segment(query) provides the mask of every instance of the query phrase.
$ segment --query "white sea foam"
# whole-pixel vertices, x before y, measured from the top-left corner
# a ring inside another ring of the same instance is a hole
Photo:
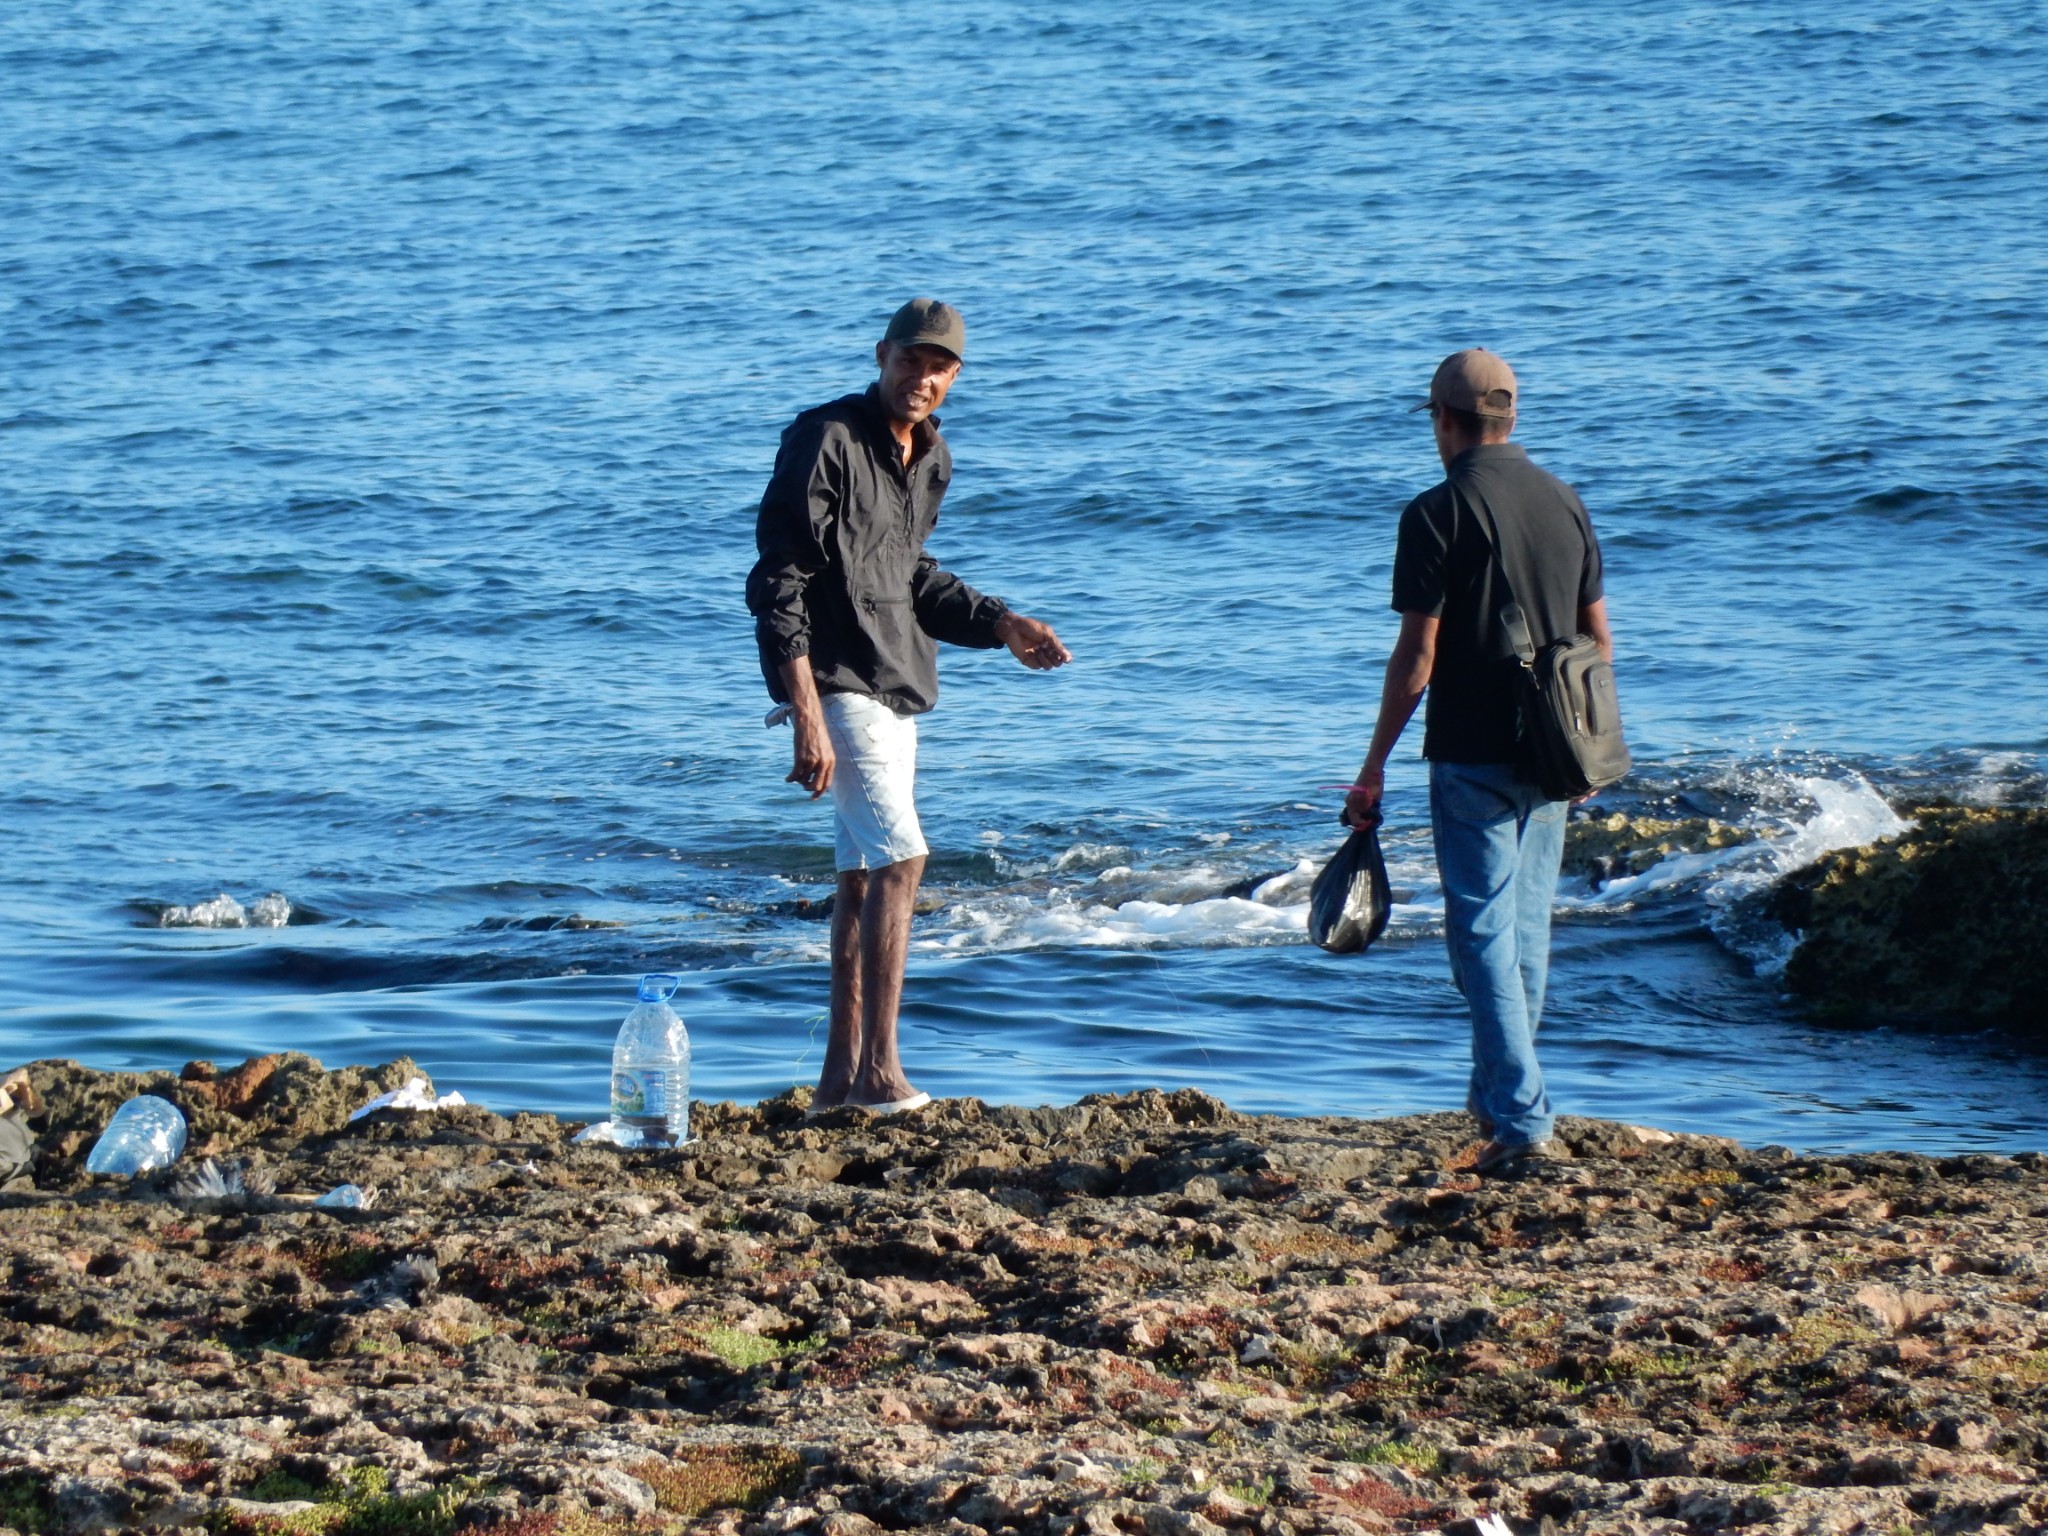
[[[951,952],[1005,950],[1047,947],[1092,947],[1233,946],[1289,940],[1306,929],[1307,902],[1275,906],[1245,897],[1215,897],[1181,903],[1139,899],[1112,906],[1068,899],[1039,900],[1026,896],[992,896],[962,903],[946,912],[946,930],[916,944],[919,949]]]
[[[1306,928],[1308,893],[1322,859],[1307,856],[1247,887],[1248,872],[1207,856],[1185,865],[1146,868],[1117,863],[1088,872],[1090,864],[1130,855],[1127,847],[1077,842],[1008,889],[959,892],[915,942],[923,952],[966,953],[1039,948],[1223,948],[1300,942]],[[1866,779],[1846,770],[1837,776],[1756,774],[1743,787],[1758,805],[1745,822],[1756,838],[1728,848],[1669,856],[1641,873],[1612,879],[1593,892],[1565,881],[1557,898],[1560,909],[1619,915],[1648,900],[1686,896],[1705,901],[1717,936],[1768,972],[1781,964],[1790,943],[1774,923],[1758,922],[1747,898],[1826,853],[1895,835],[1909,828]],[[1442,913],[1435,870],[1426,839],[1410,836],[1387,846],[1391,878],[1407,899],[1396,901],[1390,929],[1412,939],[1441,927]]]
[[[1715,935],[1767,976],[1781,974],[1797,940],[1772,921],[1757,919],[1747,902],[1784,876],[1837,849],[1859,847],[1909,831],[1915,823],[1900,817],[1862,775],[1850,772],[1839,778],[1794,776],[1788,786],[1801,811],[1757,813],[1762,825],[1779,827],[1783,834],[1725,852],[1747,854],[1746,858],[1731,861],[1705,891]]]
[[[273,892],[265,895],[252,904],[248,911],[248,921],[251,926],[270,927],[282,927],[289,924],[292,910],[289,902],[282,893]]]
[[[284,894],[273,892],[262,896],[246,908],[231,895],[223,892],[211,898],[188,906],[178,905],[166,907],[159,915],[158,926],[169,928],[210,928],[281,927],[289,924],[292,908]]]

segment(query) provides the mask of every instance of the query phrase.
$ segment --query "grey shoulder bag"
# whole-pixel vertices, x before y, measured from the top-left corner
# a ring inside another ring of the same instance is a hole
[[[1520,769],[1549,799],[1572,800],[1620,781],[1631,768],[1631,757],[1624,738],[1613,671],[1593,637],[1579,633],[1537,649],[1506,571],[1494,518],[1483,499],[1461,487],[1458,492],[1472,507],[1490,548],[1495,575],[1505,599],[1497,615],[1522,674],[1518,692]]]

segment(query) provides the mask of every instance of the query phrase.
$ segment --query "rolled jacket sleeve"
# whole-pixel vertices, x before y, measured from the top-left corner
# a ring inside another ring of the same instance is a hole
[[[827,448],[826,434],[813,422],[799,422],[786,433],[758,512],[756,530],[758,558],[746,581],[746,602],[756,621],[756,636],[764,672],[771,676],[782,663],[811,653],[811,636],[806,594],[811,582],[828,565],[827,532],[843,491],[844,465]]]
[[[968,648],[997,649],[1004,643],[995,635],[995,624],[1009,609],[1002,600],[980,593],[958,577],[940,567],[934,556],[920,554],[911,578],[912,607],[920,629],[938,641]]]

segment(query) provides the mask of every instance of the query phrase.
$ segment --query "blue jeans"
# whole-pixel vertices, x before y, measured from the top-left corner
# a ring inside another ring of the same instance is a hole
[[[1553,1115],[1534,1048],[1547,980],[1550,917],[1561,860],[1568,803],[1549,800],[1506,765],[1433,762],[1430,767],[1432,829],[1445,902],[1446,937],[1454,980],[1466,998],[1473,1024],[1473,1067],[1468,1107],[1494,1124],[1494,1138],[1506,1144],[1544,1140],[1552,1134]]]

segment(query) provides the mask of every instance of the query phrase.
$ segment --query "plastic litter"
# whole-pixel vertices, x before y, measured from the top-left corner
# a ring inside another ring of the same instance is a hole
[[[371,1205],[374,1197],[354,1183],[344,1183],[331,1190],[314,1201],[315,1207],[334,1209],[366,1209]]]
[[[171,1180],[168,1189],[173,1198],[181,1201],[214,1200],[251,1196],[267,1196],[274,1193],[274,1182],[266,1172],[240,1159],[233,1159],[221,1164],[209,1157],[182,1171]]]
[[[651,1134],[610,1119],[605,1119],[591,1123],[571,1138],[573,1144],[608,1145],[628,1149],[666,1148],[672,1146],[694,1144],[694,1137],[684,1142],[672,1142],[664,1132],[658,1130]]]
[[[361,1119],[380,1109],[391,1108],[415,1111],[429,1111],[459,1106],[468,1102],[458,1090],[437,1097],[425,1077],[412,1077],[403,1087],[375,1096],[349,1116],[351,1122]]]
[[[188,1136],[184,1116],[172,1102],[153,1095],[141,1095],[127,1101],[118,1109],[88,1155],[85,1168],[92,1174],[133,1176],[171,1165],[183,1154]]]
[[[431,1254],[419,1253],[409,1256],[382,1273],[365,1279],[356,1286],[354,1295],[358,1305],[377,1310],[407,1311],[438,1284],[438,1268]]]
[[[655,974],[641,978],[636,1005],[627,1015],[615,1040],[611,1082],[611,1119],[614,1145],[641,1147],[681,1145],[689,1140],[689,1098],[690,1042],[683,1021],[667,1003],[680,983],[677,975]]]
[[[1356,829],[1315,879],[1310,896],[1309,931],[1313,942],[1327,951],[1340,954],[1361,952],[1382,934],[1389,919],[1392,901],[1376,820],[1372,825]]]
[[[608,1145],[637,1148],[645,1144],[639,1132],[629,1127],[625,1127],[610,1119],[594,1121],[573,1136],[572,1144]]]

